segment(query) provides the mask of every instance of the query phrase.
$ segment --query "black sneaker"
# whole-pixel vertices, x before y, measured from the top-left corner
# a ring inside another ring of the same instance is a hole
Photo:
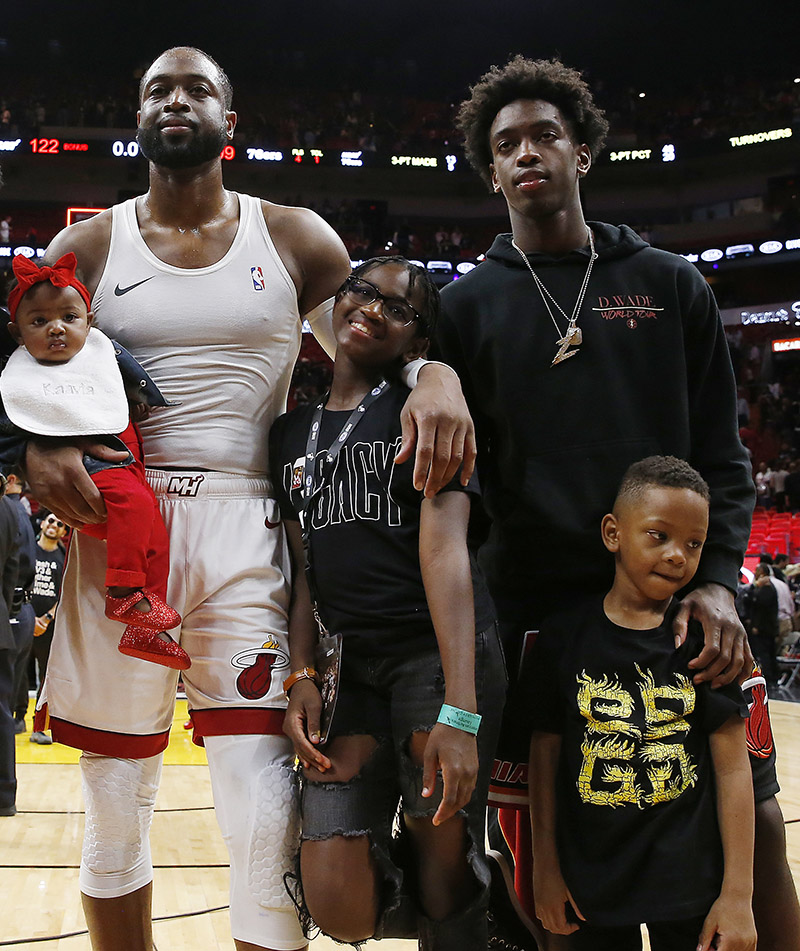
[[[522,908],[514,890],[512,873],[506,860],[499,851],[487,850],[486,854],[491,874],[488,920],[489,930],[489,948],[499,951],[539,951],[536,935],[540,930]]]
[[[26,732],[26,724],[24,718],[14,718],[14,731],[16,735]]]
[[[10,817],[16,815],[16,809],[14,804],[9,806],[0,806],[0,817]]]

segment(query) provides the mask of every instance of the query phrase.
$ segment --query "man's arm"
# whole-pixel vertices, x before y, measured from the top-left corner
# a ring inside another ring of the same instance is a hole
[[[753,874],[754,808],[751,771],[746,746],[744,720],[734,715],[710,735],[710,747],[715,777],[717,812],[724,857],[724,874],[720,894],[706,918],[700,935],[699,948],[708,951],[715,937],[718,941],[714,946],[721,951],[753,951],[756,946],[756,933],[752,910]]]
[[[474,470],[476,455],[475,429],[456,373],[449,367],[434,363],[420,368],[417,384],[411,392],[401,413],[401,420],[403,441],[394,463],[401,464],[409,458],[416,444],[416,453],[413,480],[414,487],[430,499],[455,476],[461,466],[461,483],[466,486]]]
[[[349,255],[343,243],[334,230],[318,215],[309,209],[277,205],[261,200],[262,211],[272,239],[283,263],[290,275],[297,291],[299,313],[304,318],[325,302],[333,297],[351,271]],[[314,323],[314,335],[331,357],[335,352],[335,343],[329,317],[320,312],[320,319]]]
[[[47,248],[43,260],[43,264],[52,264],[59,258],[70,251],[75,252],[78,262],[79,276],[92,297],[101,278],[107,258],[111,234],[112,211],[109,209],[90,219],[76,223],[64,229],[55,236]]]
[[[432,342],[431,349],[434,359],[443,361],[443,365],[427,362],[418,372],[418,382],[401,416],[403,440],[396,462],[401,463],[409,459],[416,440],[417,450],[413,481],[418,490],[424,489],[426,497],[430,498],[453,478],[461,463],[461,483],[466,486],[474,470],[477,457],[477,443],[473,418],[467,392],[468,376],[465,365],[456,362],[457,355],[453,348],[443,348],[443,327],[448,317],[443,302],[435,338]]]
[[[10,613],[15,588],[18,580],[19,556],[17,541],[17,520],[10,503],[0,496],[0,504],[4,510],[0,514],[0,524],[2,528],[2,543],[0,547],[0,557],[2,557],[2,596]]]
[[[473,714],[477,712],[475,684],[475,624],[472,579],[466,539],[470,505],[469,494],[458,491],[451,491],[423,501],[420,516],[419,549],[421,573],[441,658],[445,684],[445,703]],[[442,723],[437,723],[431,731],[425,749],[423,771],[423,797],[432,795],[437,769],[441,769],[444,787],[443,798],[433,818],[433,825],[439,825],[451,817],[468,802],[476,783],[478,768],[477,742],[475,735]]]
[[[703,625],[705,644],[703,650],[689,666],[698,671],[694,682],[709,681],[716,687],[747,674],[752,667],[752,658],[743,628],[735,611],[734,598],[739,571],[748,539],[755,495],[748,456],[739,438],[734,374],[719,313],[711,290],[692,268],[681,271],[680,279],[691,283],[682,290],[690,302],[684,317],[688,393],[691,433],[691,463],[708,483],[711,492],[709,530],[693,589],[685,598],[675,620],[675,633],[681,643],[685,639],[689,617],[695,617]]]
[[[99,491],[89,477],[82,461],[84,452],[105,461],[123,461],[127,454],[115,451],[93,440],[69,440],[38,437],[29,441],[25,461],[26,476],[35,497],[69,525],[95,524],[105,520],[105,506]],[[69,251],[74,251],[87,289],[93,294],[100,279],[107,257],[111,231],[111,210],[89,220],[72,225],[56,235],[46,251],[44,262],[50,264]]]

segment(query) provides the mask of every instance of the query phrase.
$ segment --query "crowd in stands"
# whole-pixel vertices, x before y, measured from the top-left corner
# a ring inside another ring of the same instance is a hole
[[[770,689],[791,686],[796,676],[795,670],[800,664],[800,562],[791,564],[788,554],[782,552],[773,557],[767,553],[762,554],[754,571],[743,572],[736,600],[737,611],[748,633],[751,648],[763,671]]]
[[[768,507],[788,508],[793,511],[800,510],[800,485],[796,488],[790,479],[791,494],[781,485],[782,473],[800,465],[800,372],[793,361],[776,362],[771,351],[769,330],[757,326],[729,329],[727,336],[739,387],[738,412],[741,438],[750,454],[759,489],[759,504]]]
[[[770,685],[793,686],[800,666],[800,373],[792,361],[781,363],[773,362],[767,330],[763,327],[739,327],[728,330],[727,335],[739,386],[738,412],[741,438],[750,453],[756,490],[756,506],[745,563],[758,562],[753,573],[747,570],[737,600],[737,606],[763,669]]]
[[[252,84],[238,83],[235,106],[239,115],[239,132],[253,145],[275,148],[314,148],[406,151],[449,148],[460,143],[452,122],[460,93],[438,99],[396,93],[410,85],[396,84],[386,91],[366,91],[352,87],[329,89],[310,84],[294,71],[287,72],[284,85],[271,79],[268,87],[256,89]],[[598,100],[609,116],[614,138],[631,138],[631,147],[651,147],[654,143],[706,139],[789,126],[800,121],[800,84],[780,77],[769,81],[741,80],[731,75],[721,77],[714,87],[697,84],[693,95],[670,88],[647,92],[631,86],[619,88],[593,78]],[[131,82],[73,83],[68,90],[44,91],[39,82],[17,77],[13,96],[0,90],[0,139],[33,135],[45,127],[134,128],[135,120]]]
[[[440,258],[450,261],[473,259],[488,249],[497,231],[494,222],[482,220],[470,222],[437,222],[427,219],[392,218],[375,207],[375,203],[353,201],[346,199],[336,202],[327,199],[321,202],[307,201],[300,197],[287,203],[309,207],[326,219],[342,238],[353,260],[360,260],[383,254],[400,254],[409,258]]]

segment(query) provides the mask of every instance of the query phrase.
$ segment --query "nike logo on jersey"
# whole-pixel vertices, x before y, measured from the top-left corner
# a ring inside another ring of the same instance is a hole
[[[123,288],[118,283],[114,290],[115,296],[122,296],[132,290],[147,282],[156,276],[152,275],[127,287]]]

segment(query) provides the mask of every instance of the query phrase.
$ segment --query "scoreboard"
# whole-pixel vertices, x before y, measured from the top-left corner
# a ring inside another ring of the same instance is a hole
[[[242,135],[237,135],[235,144],[226,145],[221,154],[224,160],[240,164],[320,166],[347,168],[387,168],[424,174],[448,174],[468,171],[468,164],[460,146],[420,153],[400,154],[387,150],[274,147],[248,142]],[[671,167],[679,166],[688,159],[752,149],[756,152],[771,148],[793,150],[796,137],[792,127],[756,132],[743,131],[741,135],[670,143],[653,143],[651,147],[621,148],[611,147],[601,154],[596,164],[623,169],[632,165]],[[56,161],[62,155],[82,155],[135,161],[141,154],[134,132],[123,138],[103,137],[101,132],[100,138],[94,135],[62,137],[46,136],[0,140],[0,154],[31,155],[42,161]]]

